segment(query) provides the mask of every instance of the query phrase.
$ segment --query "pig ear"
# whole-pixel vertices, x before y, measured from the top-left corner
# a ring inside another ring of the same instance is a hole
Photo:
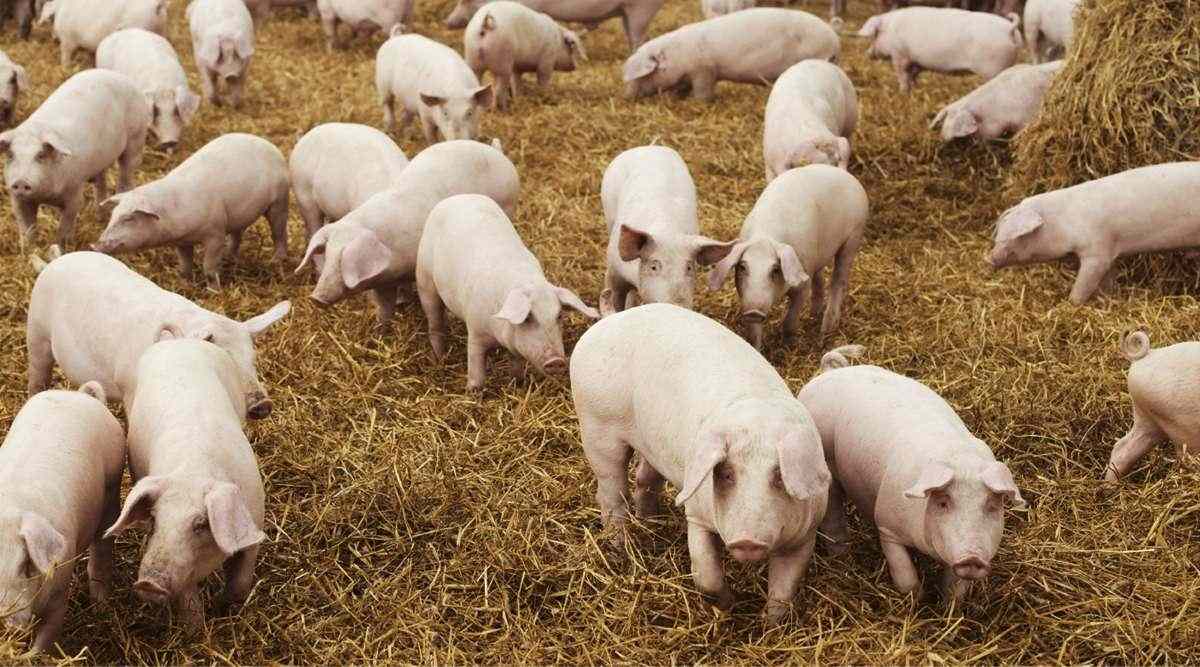
[[[699,437],[686,466],[684,483],[675,501],[676,506],[682,506],[694,495],[704,481],[709,478],[710,474],[715,466],[724,461],[727,455],[727,447],[724,434],[712,431],[705,431]]]
[[[346,245],[341,256],[341,270],[343,281],[347,288],[353,290],[365,282],[376,278],[387,270],[390,265],[392,253],[375,233],[366,230]]]
[[[18,91],[23,91],[29,87],[29,80],[25,68],[19,65],[12,65],[13,71],[13,78],[12,82],[16,85]]]
[[[176,88],[175,95],[176,106],[179,112],[182,121],[186,124],[190,122],[199,108],[200,101],[200,97],[191,91],[185,86],[180,86]]]
[[[987,488],[994,493],[1004,496],[1015,508],[1022,509],[1026,507],[1026,503],[1020,493],[1016,485],[1010,470],[1002,462],[996,462],[989,465],[981,475],[981,479]]]
[[[969,136],[975,134],[979,129],[978,121],[974,114],[964,109],[961,109],[956,112],[947,116],[943,129],[946,135],[950,138],[960,138]]]
[[[324,252],[328,240],[329,230],[329,226],[323,226],[316,231],[310,239],[304,256],[301,262],[293,272],[298,275],[310,262],[314,255]]]
[[[445,97],[428,94],[424,93],[420,93],[420,98],[423,104],[429,107],[434,107],[443,105],[446,101]]]
[[[586,305],[580,298],[580,297],[570,290],[562,287],[555,287],[555,291],[559,300],[562,305],[572,308],[587,317],[593,319],[599,319],[600,314],[596,309]]]
[[[657,54],[653,55],[646,51],[640,51],[633,54],[625,63],[623,69],[623,82],[630,82],[649,75],[659,68],[661,59]]]
[[[44,25],[50,22],[54,18],[56,11],[56,4],[55,0],[49,0],[43,7],[38,20],[38,25]]]
[[[879,29],[882,19],[880,15],[876,15],[871,17],[866,21],[857,34],[858,37],[871,38],[875,37]]]
[[[210,36],[203,39],[196,54],[203,61],[211,64],[216,63],[220,56],[220,41],[214,36]]]
[[[248,320],[242,322],[242,326],[247,330],[252,337],[256,337],[284,317],[289,314],[291,307],[290,301],[286,300],[276,304],[267,311]]]
[[[799,430],[789,430],[785,435],[777,440],[776,448],[779,461],[781,477],[785,488],[791,497],[798,500],[809,498],[828,492],[832,477],[826,463],[821,445],[806,440]]]
[[[844,137],[838,137],[836,141],[836,147],[838,166],[843,169],[847,169],[851,156],[851,147],[849,139]]]
[[[927,498],[932,492],[943,490],[954,480],[954,470],[945,465],[940,463],[929,463],[924,465],[916,483],[904,492],[905,497],[916,499]]]
[[[151,514],[151,509],[162,493],[165,488],[166,479],[156,476],[144,477],[135,484],[126,498],[122,511],[116,522],[104,532],[104,538],[110,538],[122,532],[135,524],[150,518]]]
[[[632,228],[627,225],[622,224],[619,230],[618,249],[620,258],[624,261],[632,261],[640,258],[642,250],[653,239],[648,233],[638,230]]]
[[[488,108],[493,107],[494,97],[494,92],[491,82],[476,89],[472,94],[472,98],[476,106]]]
[[[588,57],[582,41],[574,31],[564,31],[563,34],[564,43],[568,51],[579,57],[582,61],[587,61]]]
[[[718,291],[726,280],[729,274],[740,260],[744,252],[749,245],[744,242],[738,242],[722,260],[720,260],[710,272],[708,278],[708,287],[709,291]]]
[[[13,131],[7,131],[9,132],[0,133],[0,153],[6,153],[10,149],[12,140],[14,135]]]
[[[19,533],[24,542],[29,558],[40,573],[47,574],[57,565],[66,561],[68,557],[65,537],[41,515],[31,512],[23,512],[21,516],[21,523]]]
[[[703,266],[708,266],[717,263],[729,255],[735,246],[735,242],[722,242],[701,236],[697,236],[692,239],[694,249],[693,255],[698,263]]]
[[[211,532],[216,543],[223,553],[229,556],[265,541],[266,536],[253,520],[242,493],[236,485],[228,483],[218,483],[205,495],[205,503]]]
[[[43,151],[62,156],[71,156],[73,153],[64,139],[58,133],[51,131],[47,131],[42,135]]]
[[[796,253],[792,246],[782,243],[776,243],[776,250],[780,264],[780,269],[786,285],[793,289],[807,282],[810,278],[803,269]]]
[[[251,35],[243,32],[235,37],[234,42],[235,49],[239,57],[244,61],[254,55],[255,51],[253,44]]]
[[[501,309],[493,316],[499,319],[505,320],[514,325],[519,325],[527,320],[531,312],[532,304],[529,294],[524,290],[518,288],[510,290]]]
[[[999,243],[1014,240],[1020,237],[1033,232],[1041,226],[1044,221],[1040,214],[1028,207],[1020,206],[1011,209],[1002,216],[998,225],[995,242]]]

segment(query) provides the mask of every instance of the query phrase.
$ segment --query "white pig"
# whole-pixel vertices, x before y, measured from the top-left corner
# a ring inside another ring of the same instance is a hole
[[[1200,408],[1194,388],[1195,378],[1200,376],[1200,342],[1186,342],[1151,350],[1148,334],[1136,330],[1123,338],[1119,350],[1131,363],[1128,375],[1128,389],[1133,405],[1133,424],[1128,433],[1114,445],[1105,475],[1105,480],[1114,481],[1123,476],[1156,445],[1164,441],[1175,442],[1180,461],[1192,465],[1196,462],[1186,460],[1200,453]]]
[[[616,157],[605,171],[602,182],[601,197],[609,237],[604,291],[601,296],[601,311],[607,314],[630,306],[633,291],[643,303],[666,302],[688,308],[692,307],[697,265],[706,266],[720,261],[732,249],[732,243],[724,243],[699,235],[695,186],[687,166],[676,151],[663,146],[644,146],[627,150]]]
[[[539,86],[547,86],[554,71],[575,71],[578,59],[587,60],[582,42],[575,33],[559,26],[550,16],[533,10],[517,2],[500,0],[491,3],[475,14],[464,33],[464,50],[466,62],[481,81],[484,71],[491,71],[494,77],[496,101],[500,108],[507,108],[510,97],[516,97],[522,74],[536,71]]]
[[[1077,305],[1086,302],[1101,286],[1117,257],[1131,254],[1200,247],[1200,206],[1196,206],[1196,194],[1200,189],[1200,162],[1176,162],[1137,168],[1074,186],[1029,197],[1003,213],[998,222],[990,262],[994,269],[1057,260],[1074,254],[1081,266],[1069,298]]]
[[[651,304],[608,317],[588,329],[577,343],[570,362],[571,387],[585,453],[597,479],[597,499],[605,525],[615,529],[618,544],[623,542],[628,510],[628,463],[634,450],[640,454],[633,499],[639,517],[656,515],[664,478],[679,490],[674,503],[685,508],[692,573],[697,588],[728,610],[734,597],[724,578],[721,556],[722,545],[738,561],[770,560],[766,612],[768,622],[777,622],[787,612],[808,566],[825,509],[831,476],[822,454],[820,437],[808,414],[773,367],[748,344],[714,320],[670,304]]]
[[[561,22],[582,23],[593,29],[607,19],[621,17],[630,50],[635,50],[644,43],[650,24],[654,17],[664,4],[666,0],[521,0],[521,4]],[[466,27],[477,11],[492,0],[459,0],[446,20],[447,28],[460,29]]]
[[[382,328],[393,317],[399,286],[413,279],[421,236],[429,212],[442,200],[457,194],[481,194],[493,198],[509,216],[515,209],[520,181],[515,166],[496,148],[474,141],[460,140],[434,144],[417,155],[399,175],[392,187],[375,195],[337,222],[320,228],[309,241],[305,255],[295,272],[300,273],[318,254],[326,257],[311,298],[321,306],[329,306],[355,293],[370,289],[378,309],[377,321]]]
[[[159,34],[164,34],[166,25],[169,0],[54,0],[43,8],[39,23],[43,23],[53,19],[53,34],[59,43],[62,68],[69,68],[76,51],[84,50],[93,54],[105,38],[116,31],[128,28],[141,28]]]
[[[338,38],[338,24],[345,24],[358,36],[365,37],[376,31],[380,31],[385,35],[390,35],[395,28],[401,28],[410,21],[413,8],[413,0],[317,0],[317,6],[329,49],[339,48],[345,45]]]
[[[419,245],[415,274],[418,293],[428,323],[430,343],[437,359],[445,358],[446,311],[464,321],[467,328],[468,390],[480,390],[485,382],[488,352],[501,346],[514,356],[514,376],[525,377],[528,363],[546,375],[565,373],[567,366],[559,320],[564,305],[594,319],[600,314],[568,289],[551,284],[544,275],[540,262],[526,247],[506,214],[492,198],[476,194],[463,194],[445,199],[430,211]]]
[[[403,131],[414,116],[419,117],[426,141],[433,142],[441,134],[443,140],[474,139],[479,132],[479,120],[482,110],[493,105],[493,89],[491,85],[481,86],[478,78],[458,53],[449,47],[421,35],[405,34],[393,29],[392,37],[379,49],[376,61],[375,81],[378,98],[383,109],[385,132],[395,131],[395,107],[399,105],[401,114],[399,130]]]
[[[272,15],[272,0],[243,0],[252,15],[256,31],[259,30]]]
[[[347,123],[324,123],[307,132],[294,147],[289,163],[291,185],[306,228],[306,243],[327,222],[336,221],[364,203],[372,196],[389,187],[408,163],[408,159],[398,145],[387,135],[370,126]],[[313,261],[319,274],[323,264],[322,256],[316,256]]]
[[[177,337],[204,339],[226,350],[238,366],[248,418],[259,419],[269,416],[273,405],[256,372],[254,339],[290,312],[290,302],[284,300],[259,316],[240,322],[204,309],[180,295],[162,289],[115,259],[95,252],[74,252],[53,260],[40,272],[32,290],[27,316],[28,390],[31,395],[49,387],[55,362],[70,382],[98,381],[110,400],[122,400],[133,383],[137,360],[165,329]]]
[[[119,73],[105,70],[86,70],[67,79],[18,127],[0,134],[0,153],[7,157],[4,174],[19,230],[22,252],[33,241],[38,209],[43,204],[61,209],[58,244],[63,247],[71,246],[76,218],[83,203],[84,183],[91,181],[96,188],[99,201],[107,197],[106,171],[115,163],[119,165],[118,192],[131,188],[133,172],[140,166],[151,117],[144,95],[129,78]]]
[[[103,204],[112,207],[109,223],[92,250],[109,254],[129,253],[163,245],[176,246],[180,257],[182,276],[192,278],[194,270],[194,249],[198,244],[204,253],[203,268],[205,277],[219,286],[221,262],[227,256],[236,259],[244,231],[262,216],[268,220],[275,248],[274,261],[283,263],[287,255],[287,223],[289,203],[289,181],[288,166],[281,152],[267,140],[250,134],[230,133],[214,139],[161,178],[109,199]]]
[[[1027,0],[1024,10],[1025,38],[1034,63],[1044,62],[1053,54],[1064,51],[1070,46],[1073,38],[1073,17],[1080,0]]]
[[[1060,61],[1038,65],[1017,64],[1005,70],[970,93],[941,109],[928,127],[932,130],[940,124],[942,140],[948,142],[959,138],[974,137],[983,140],[993,140],[1021,130],[1038,114],[1044,96],[1054,78],[1064,63]]]
[[[240,0],[193,0],[186,10],[196,66],[200,74],[202,92],[207,102],[217,105],[227,103],[236,108],[240,106],[246,79],[254,52],[255,34],[253,20],[245,4]],[[222,85],[225,90],[223,95],[217,94]]]
[[[645,97],[666,90],[690,91],[696,99],[711,100],[718,80],[760,84],[773,82],[791,66],[808,58],[836,61],[840,51],[840,38],[829,25],[817,17],[802,11],[777,8],[754,8],[687,25],[647,42],[625,61],[623,72],[627,98]]]
[[[735,12],[755,7],[756,5],[756,0],[701,0],[701,8],[704,19],[709,19]]]
[[[0,50],[0,129],[10,127],[15,115],[20,94],[29,88],[30,82],[24,67],[13,62],[4,52]]]
[[[826,61],[809,59],[792,66],[774,83],[766,106],[763,136],[763,149],[767,181],[790,169],[812,163],[834,165],[846,169],[851,156],[851,138],[858,122],[858,101],[854,85],[840,67]]]
[[[153,528],[146,544],[134,590],[144,600],[160,604],[171,603],[176,614],[190,627],[203,626],[205,616],[197,587],[219,567],[223,566],[226,584],[221,606],[239,605],[249,594],[254,582],[254,569],[264,535],[264,490],[256,458],[243,431],[245,408],[239,371],[231,356],[219,347],[201,340],[171,340],[168,333],[163,341],[150,347],[138,361],[135,388],[124,400],[129,423],[129,465],[134,484],[115,523],[105,533],[105,537],[116,536],[139,522],[153,520]]]
[[[801,309],[811,292],[811,312],[814,319],[824,311],[821,327],[822,337],[832,333],[837,328],[853,262],[861,243],[869,212],[867,193],[855,177],[844,170],[826,165],[811,165],[783,173],[769,184],[744,222],[737,242],[730,253],[716,265],[709,277],[709,289],[717,290],[736,266],[735,281],[741,305],[741,319],[751,343],[761,350],[764,326],[774,304],[786,294],[790,300],[783,326],[787,337],[799,333]],[[825,306],[823,270],[832,265],[829,301]]]
[[[916,590],[920,582],[908,549],[916,549],[943,564],[942,590],[947,601],[962,599],[973,582],[986,578],[1003,534],[1005,500],[1021,508],[1025,504],[1008,468],[996,460],[987,444],[974,437],[953,409],[939,395],[921,383],[876,366],[849,366],[845,356],[861,353],[859,346],[849,346],[827,353],[821,362],[822,373],[802,388],[798,396],[817,424],[834,481],[829,494],[829,505],[821,531],[842,552],[848,539],[844,498],[853,502],[860,517],[874,521],[894,585],[905,595]]]
[[[131,28],[114,32],[101,42],[96,52],[97,67],[116,71],[126,75],[142,90],[151,106],[151,130],[164,150],[172,150],[179,142],[184,127],[190,123],[200,103],[200,98],[189,89],[186,75],[174,49],[168,40],[160,35],[138,28]]]
[[[0,449],[0,615],[10,627],[31,628],[37,618],[42,621],[33,643],[33,650],[44,653],[52,648],[65,620],[75,560],[85,549],[89,549],[88,570],[89,588],[94,601],[105,600],[112,584],[112,540],[102,537],[103,529],[116,517],[120,507],[120,488],[125,459],[125,439],[121,426],[106,407],[104,392],[98,384],[90,381],[77,392],[51,390],[32,397],[17,414]]]
[[[975,12],[953,8],[907,7],[871,17],[858,32],[858,36],[873,39],[867,55],[876,58],[890,58],[902,92],[908,93],[922,70],[945,73],[971,72],[989,80],[1017,62],[1023,42],[1020,32],[1020,17],[1014,13],[1005,18],[984,12]]]

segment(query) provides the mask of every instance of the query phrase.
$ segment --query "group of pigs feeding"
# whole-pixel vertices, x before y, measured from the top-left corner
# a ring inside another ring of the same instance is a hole
[[[87,547],[90,592],[103,598],[112,580],[112,537],[142,520],[154,521],[134,590],[144,599],[170,603],[191,624],[204,620],[197,585],[220,565],[226,570],[225,605],[244,600],[264,533],[264,490],[243,420],[269,416],[272,405],[256,374],[253,339],[290,311],[287,301],[246,322],[232,321],[153,284],[108,255],[166,245],[177,247],[183,273],[192,274],[194,247],[201,246],[204,277],[219,285],[223,260],[236,255],[243,231],[261,216],[269,220],[278,262],[285,260],[289,196],[294,191],[309,241],[298,272],[312,265],[319,275],[311,298],[328,306],[364,290],[374,297],[381,326],[393,318],[400,289],[414,281],[436,357],[446,352],[447,311],[467,323],[468,388],[482,388],[490,349],[513,352],[515,372],[569,373],[585,453],[596,476],[602,518],[621,542],[629,516],[628,464],[638,454],[633,505],[638,516],[654,515],[665,480],[680,490],[695,584],[725,607],[733,603],[720,560],[722,547],[738,560],[770,559],[766,618],[776,623],[789,608],[821,533],[835,552],[847,549],[845,501],[875,523],[892,580],[905,593],[919,586],[910,548],[942,562],[944,595],[956,600],[988,573],[1003,530],[1004,506],[1024,502],[1009,470],[936,393],[920,383],[878,367],[849,364],[862,348],[845,346],[823,356],[820,373],[795,396],[758,349],[774,303],[789,298],[784,333],[796,334],[806,301],[823,334],[835,331],[869,213],[867,192],[847,170],[859,107],[853,83],[835,63],[841,39],[828,23],[788,9],[747,9],[686,26],[643,44],[646,27],[661,3],[629,0],[571,15],[553,0],[459,4],[448,22],[465,27],[465,60],[450,48],[403,30],[413,6],[319,0],[316,4],[332,47],[340,24],[389,33],[375,67],[386,129],[418,117],[432,145],[410,161],[386,133],[360,125],[332,123],[315,127],[298,142],[288,163],[273,144],[252,135],[228,134],[211,141],[159,180],[132,188],[148,132],[170,149],[199,106],[171,44],[161,36],[166,7],[161,0],[132,0],[99,10],[92,0],[50,0],[40,11],[53,24],[66,63],[78,48],[94,51],[99,68],[70,77],[17,128],[0,135],[6,178],[24,248],[32,242],[38,205],[62,209],[58,243],[69,246],[86,181],[94,184],[111,220],[93,249],[40,262],[28,312],[29,398],[0,449],[0,609],[11,626],[43,620],[33,647],[48,650],[62,626],[74,559]],[[696,189],[683,158],[669,148],[648,145],[624,151],[606,168],[600,190],[609,241],[599,310],[550,282],[512,224],[519,189],[518,173],[499,145],[473,142],[483,108],[511,104],[523,72],[536,72],[540,83],[585,57],[581,39],[553,19],[591,23],[620,15],[634,50],[623,71],[631,97],[676,88],[710,99],[717,81],[774,81],[763,120],[766,187],[735,240],[722,242],[700,234]],[[1082,265],[1072,300],[1088,299],[1119,255],[1194,245],[1200,219],[1187,194],[1200,186],[1200,164],[1178,163],[1138,169],[1025,200],[1000,216],[991,263],[998,267],[1077,255]],[[862,28],[874,55],[890,57],[905,91],[921,70],[973,72],[992,80],[938,114],[944,138],[994,138],[1028,123],[1059,64],[1014,65],[1021,42],[1017,18],[948,9],[908,8],[873,17]],[[1114,480],[1160,439],[1191,442],[1199,430],[1184,394],[1163,391],[1161,378],[1196,372],[1195,342],[1152,352],[1140,331],[1123,340],[1135,406],[1135,427],[1115,446],[1106,477]],[[193,0],[187,13],[206,102],[238,104],[253,49],[254,21],[270,14],[268,0]],[[746,341],[691,308],[699,266],[711,266],[710,290],[735,277]],[[564,306],[599,321],[582,336],[568,363],[558,323]],[[1029,0],[1025,14],[1035,60],[1041,59],[1040,35],[1064,45],[1070,34],[1036,27],[1052,0]],[[11,76],[3,111],[8,121],[27,72],[0,57],[0,79]],[[55,363],[80,391],[47,391]],[[106,399],[124,401],[129,436],[105,407]],[[118,490],[127,456],[134,484],[122,507]],[[119,166],[118,195],[107,198],[106,170]],[[493,72],[495,89],[478,81],[484,70]],[[721,14],[721,3],[705,2],[705,14]]]

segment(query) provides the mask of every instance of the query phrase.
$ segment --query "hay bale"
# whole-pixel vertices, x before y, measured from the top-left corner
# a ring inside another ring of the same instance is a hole
[[[1017,136],[1010,190],[1014,197],[1065,187],[1132,168],[1163,162],[1200,159],[1200,0],[1083,0],[1077,12],[1075,38],[1064,68],[1047,93],[1040,116]]]

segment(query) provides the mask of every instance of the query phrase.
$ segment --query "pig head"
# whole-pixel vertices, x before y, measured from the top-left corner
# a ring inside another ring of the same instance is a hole
[[[190,123],[200,104],[200,97],[184,86],[179,86],[172,90],[161,90],[145,93],[151,109],[151,122],[150,129],[159,142],[159,146],[165,150],[171,150],[178,144],[184,127]]]
[[[571,290],[547,284],[536,286],[520,287],[510,290],[501,309],[494,316],[497,339],[508,349],[515,352],[536,366],[545,375],[566,373],[567,365],[559,320],[563,306],[567,306],[592,319],[599,319],[599,312],[588,306]]]
[[[6,186],[12,195],[18,199],[37,199],[58,191],[60,175],[63,171],[64,162],[73,155],[73,149],[60,134],[49,128],[31,126],[27,123],[0,135],[0,153],[8,157],[4,173]]]
[[[375,286],[389,277],[395,254],[376,233],[363,225],[349,220],[345,220],[322,227],[312,235],[305,254],[295,273],[300,273],[318,254],[324,257],[316,287],[310,296],[320,306],[330,306],[358,292]]]
[[[140,188],[130,192],[114,195],[100,204],[100,211],[110,210],[110,220],[98,240],[91,246],[93,251],[114,255],[137,251],[144,248],[165,245],[172,239],[169,233],[170,212]]]
[[[1071,253],[1070,241],[1061,233],[1057,225],[1049,224],[1036,207],[1028,202],[1023,202],[1003,213],[997,224],[993,247],[989,260],[994,270],[1011,266],[1052,261]]]
[[[735,270],[735,282],[741,305],[741,318],[744,323],[750,324],[766,322],[774,304],[790,292],[808,283],[810,278],[803,268],[793,248],[789,245],[764,237],[737,242],[727,256],[717,264],[710,274],[708,286],[711,291],[719,290],[731,270]]]
[[[698,235],[661,233],[651,234],[622,224],[619,231],[618,248],[620,259],[627,262],[639,261],[637,291],[643,303],[661,302],[674,304],[691,309],[694,298],[694,283],[697,265],[707,266],[718,262],[729,254],[735,244],[722,242]]]
[[[50,580],[57,566],[70,567],[67,563],[71,547],[66,538],[41,515],[28,511],[15,511],[7,509],[0,512],[0,615],[8,627],[21,630],[31,629],[38,610],[42,607],[54,588]]]
[[[459,0],[449,15],[446,17],[445,22],[446,27],[452,29],[462,29],[466,27],[470,20],[479,9],[490,0]]]
[[[207,68],[217,73],[220,78],[227,82],[240,78],[248,66],[249,61],[254,53],[251,37],[242,30],[215,29],[203,36],[197,55]]]
[[[420,93],[420,100],[435,125],[445,141],[474,139],[479,134],[479,122],[482,109],[490,108],[493,104],[494,98],[492,87],[490,83],[461,94],[451,95],[445,94],[439,95]]]
[[[30,84],[25,70],[21,65],[9,64],[5,66],[0,64],[0,128],[6,128],[11,125],[19,94],[28,88]]]
[[[690,71],[689,63],[685,62],[686,58],[681,54],[673,53],[661,39],[645,44],[626,60],[623,67],[623,80],[626,86],[625,95],[631,99],[652,95],[660,91],[672,89],[685,84],[684,78]]]

